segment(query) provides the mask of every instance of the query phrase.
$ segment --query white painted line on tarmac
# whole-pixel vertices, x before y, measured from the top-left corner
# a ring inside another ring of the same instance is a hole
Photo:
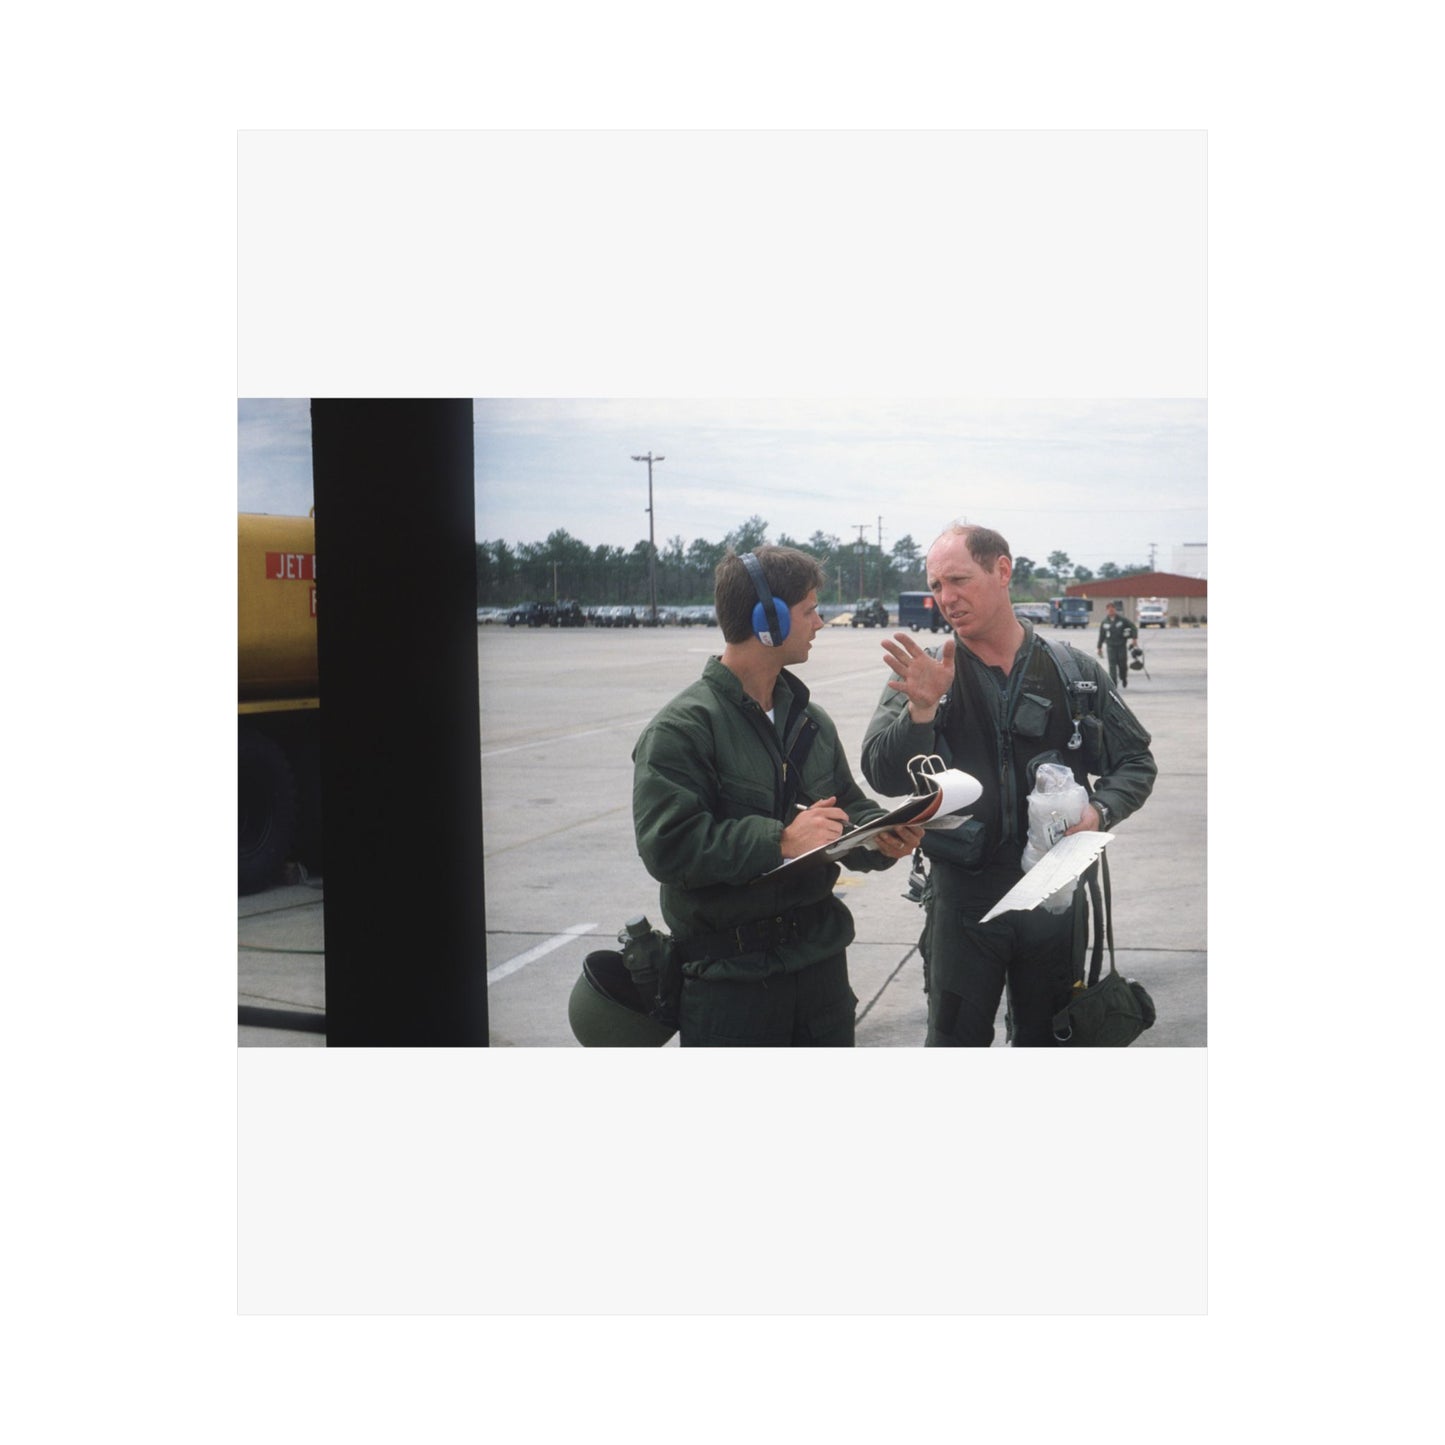
[[[520,751],[539,748],[554,747],[562,743],[614,731],[623,728],[641,728],[651,721],[651,716],[637,719],[621,721],[599,728],[561,734],[519,745],[490,750],[483,750],[480,755],[482,760]]]
[[[588,933],[596,927],[596,923],[586,923],[572,926],[564,932],[487,971],[487,980],[489,984],[512,974],[577,937]]]

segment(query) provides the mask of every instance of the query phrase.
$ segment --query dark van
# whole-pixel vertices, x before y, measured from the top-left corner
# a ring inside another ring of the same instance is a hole
[[[1052,599],[1051,603],[1054,625],[1063,628],[1073,627],[1086,628],[1091,621],[1092,599],[1087,597],[1061,597]]]
[[[907,627],[914,631],[926,628],[931,632],[947,630],[947,623],[940,613],[935,599],[930,592],[901,592],[899,598],[898,622],[900,627]]]

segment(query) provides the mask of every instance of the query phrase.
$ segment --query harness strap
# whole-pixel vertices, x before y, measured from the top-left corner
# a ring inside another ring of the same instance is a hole
[[[1087,988],[1094,988],[1100,980],[1104,940],[1107,940],[1111,976],[1118,974],[1115,964],[1108,861],[1106,853],[1101,853],[1096,861],[1083,875],[1093,911],[1093,955],[1087,979]],[[1067,1043],[1073,1032],[1067,1005],[1052,1018],[1052,1030],[1056,1041]],[[1076,967],[1075,991],[1085,986],[1081,954]],[[1151,1016],[1145,1028],[1154,1021]],[[1100,900],[1102,879],[1102,905]],[[1136,993],[1141,992],[1135,984]]]
[[[1107,852],[1103,852],[1082,876],[1087,888],[1093,918],[1092,935],[1092,954],[1086,984],[1091,988],[1097,984],[1101,975],[1103,953],[1106,941],[1109,954],[1110,973],[1116,972],[1112,926],[1112,906]],[[1082,960],[1080,960],[1080,975],[1082,975]]]
[[[1091,716],[1096,714],[1098,685],[1091,680],[1085,679],[1074,654],[1066,643],[1039,635],[1040,639],[1061,675],[1075,730],[1067,745],[1072,750],[1082,746],[1083,738],[1080,725],[1086,713]]]
[[[804,709],[793,729],[784,761],[783,774],[783,822],[787,820],[796,805],[801,788],[802,775],[806,760],[821,729],[819,725]]]

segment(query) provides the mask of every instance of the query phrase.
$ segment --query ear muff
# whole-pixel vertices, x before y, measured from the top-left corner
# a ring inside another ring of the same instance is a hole
[[[753,553],[749,552],[740,557],[753,582],[759,600],[753,609],[752,624],[754,633],[765,646],[775,646],[785,640],[789,633],[791,622],[790,610],[777,604],[769,588],[761,564]]]

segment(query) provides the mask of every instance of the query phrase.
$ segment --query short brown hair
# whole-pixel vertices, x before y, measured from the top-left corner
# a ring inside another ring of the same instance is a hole
[[[1005,538],[997,531],[981,526],[964,523],[954,523],[945,529],[935,541],[952,536],[962,536],[972,557],[984,570],[992,571],[999,557],[1006,556],[1012,561],[1011,550]]]
[[[753,609],[761,600],[748,570],[737,553],[730,548],[715,571],[715,612],[726,643],[741,643],[753,636]],[[794,548],[766,545],[754,549],[752,554],[761,566],[767,585],[779,607],[790,608],[824,583],[824,572],[816,559]]]

